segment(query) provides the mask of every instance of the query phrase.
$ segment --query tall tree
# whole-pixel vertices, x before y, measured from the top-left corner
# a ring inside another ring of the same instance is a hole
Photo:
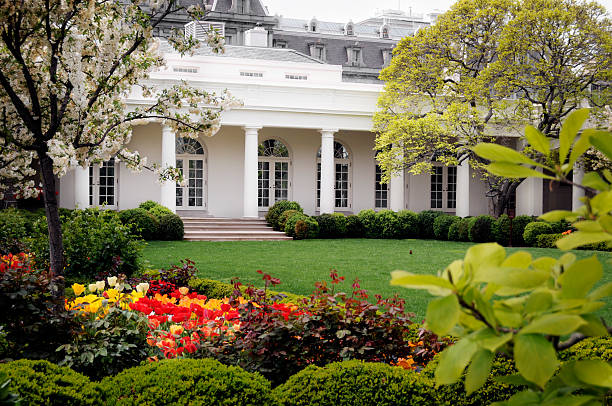
[[[2,108],[0,131],[0,193],[12,184],[18,187],[22,196],[30,196],[35,193],[31,163],[38,160],[49,234],[51,271],[60,276],[63,268],[63,246],[58,208],[56,178],[77,165],[84,167],[116,157],[133,169],[143,168],[145,161],[137,152],[126,149],[132,125],[145,121],[157,120],[172,126],[180,136],[195,136],[200,133],[211,134],[218,129],[221,110],[232,102],[231,97],[207,93],[178,82],[174,85],[161,88],[143,85],[149,74],[164,65],[159,49],[159,41],[153,37],[153,31],[163,19],[174,13],[186,12],[194,18],[200,18],[204,10],[192,6],[185,10],[177,0],[0,0],[0,104]],[[198,42],[177,32],[168,41],[183,55],[198,46]],[[139,86],[150,102],[145,107],[127,108],[126,97]],[[222,50],[222,38],[212,31],[207,40],[209,46],[218,51]],[[158,168],[159,175],[167,179],[176,176],[175,168]]]
[[[435,162],[453,166],[467,159],[487,183],[494,214],[499,215],[507,208],[512,194],[521,180],[500,178],[482,171],[485,161],[472,153],[470,148],[481,142],[497,142],[520,150],[523,143],[518,140],[525,123],[533,124],[548,136],[557,137],[562,119],[587,101],[598,109],[611,102],[610,87],[603,86],[612,80],[612,46],[611,23],[604,8],[595,2],[572,0],[460,0],[431,26],[401,41],[395,50],[391,65],[380,74],[386,86],[379,100],[379,109],[374,118],[379,161],[388,179],[392,173],[408,168],[411,174],[430,172]],[[599,86],[597,92],[592,92],[593,86]]]

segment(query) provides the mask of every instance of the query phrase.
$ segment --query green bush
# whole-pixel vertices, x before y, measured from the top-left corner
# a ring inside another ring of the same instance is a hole
[[[358,215],[364,229],[366,239],[367,238],[379,238],[380,232],[377,228],[376,216],[376,212],[370,208],[366,210],[362,210]]]
[[[300,212],[295,212],[292,216],[287,219],[285,226],[285,234],[291,237],[295,237],[295,233],[296,225],[299,220],[303,220],[308,218],[308,216]]]
[[[0,255],[5,255],[11,253],[23,252],[23,244],[22,240],[27,236],[27,221],[18,210],[12,209],[6,209],[4,210],[0,210]]]
[[[11,380],[9,387],[11,392],[18,393],[23,405],[36,406],[70,406],[103,405],[100,392],[95,385],[86,377],[66,367],[60,367],[47,361],[18,360],[0,365],[0,371],[6,374]]]
[[[174,213],[169,209],[164,206],[158,205],[148,210],[148,212],[154,216],[159,220],[160,220],[160,222],[162,217],[168,215],[173,215]]]
[[[469,241],[469,230],[471,218],[460,218],[451,224],[449,228],[448,237],[449,241],[460,241],[465,242]]]
[[[287,210],[283,212],[280,216],[278,220],[279,226],[281,231],[285,230],[286,224],[288,219],[295,214],[302,214],[300,211],[291,209],[292,210]]]
[[[397,214],[393,211],[389,210],[382,210],[376,213],[375,222],[375,229],[380,231],[377,238],[391,239],[400,238],[400,231],[398,218]]]
[[[234,290],[233,285],[214,280],[198,278],[192,278],[189,282],[189,287],[190,289],[208,297],[208,298],[221,299],[231,296]]]
[[[434,223],[435,219],[439,216],[444,215],[444,213],[440,211],[426,210],[427,211],[420,212],[417,216],[419,227],[419,237],[423,239],[435,239],[434,228]]]
[[[363,238],[365,235],[364,227],[360,219],[357,215],[349,215],[346,219],[346,223],[347,231],[346,236],[349,238]]]
[[[415,372],[406,370],[381,363],[367,363],[354,360],[330,364],[323,367],[310,366],[289,378],[288,381],[274,390],[275,397],[281,405],[288,406],[316,405],[321,406],[347,406],[358,405],[362,406],[403,405],[435,405],[433,382]]]
[[[185,405],[270,405],[271,397],[270,383],[258,374],[249,373],[237,367],[226,366],[214,360],[174,359],[176,360],[165,360],[126,370],[114,377],[105,378],[100,385],[103,391],[106,404],[113,405],[162,405],[166,404]]]
[[[572,224],[565,220],[560,220],[560,221],[548,223],[552,226],[553,233],[561,234],[569,230],[575,230],[572,226]]]
[[[419,225],[418,218],[417,214],[411,211],[407,210],[400,210],[397,214],[399,234],[398,238],[404,239],[409,238],[417,238],[419,234]]]
[[[347,221],[346,216],[342,213],[332,213],[335,223],[335,238],[343,238],[346,236],[347,232]]]
[[[492,225],[495,221],[494,217],[487,215],[483,215],[473,218],[470,222],[470,226],[468,232],[469,240],[473,242],[480,243],[489,242],[493,241],[492,230]]]
[[[525,228],[523,234],[523,239],[525,243],[529,246],[534,246],[537,240],[537,237],[542,234],[552,234],[553,232],[551,225],[549,223],[541,222],[530,222]]]
[[[160,218],[159,225],[159,239],[167,241],[179,241],[183,240],[184,234],[184,224],[182,220],[178,215],[172,213],[164,215]]]
[[[441,240],[448,240],[449,230],[450,226],[459,219],[459,217],[450,215],[445,215],[439,216],[434,220],[434,234],[436,239]]]
[[[157,206],[159,206],[159,203],[156,202],[151,200],[149,200],[140,204],[139,207],[140,208],[148,211]]]
[[[300,212],[304,212],[300,205],[296,202],[283,200],[275,203],[268,211],[265,217],[267,222],[274,230],[279,231],[283,230],[280,226],[279,222],[279,218],[284,211],[289,210],[296,210]]]
[[[605,337],[590,337],[559,353],[559,359],[563,361],[584,360],[596,360],[601,359],[612,363],[612,336],[607,336]]]
[[[121,273],[130,276],[139,269],[140,245],[131,232],[130,227],[123,225],[117,214],[111,211],[102,211],[97,209],[75,210],[70,219],[64,223],[62,227],[66,266],[65,271],[66,276],[93,280],[101,274],[110,273],[116,275]],[[37,267],[41,269],[49,269],[49,247],[46,221],[44,219],[39,222],[39,227],[36,237],[28,243],[31,251],[34,255]]]
[[[318,237],[319,231],[319,226],[316,220],[311,217],[305,217],[298,219],[295,225],[295,239],[299,240],[306,239],[313,239]]]
[[[557,248],[555,242],[564,237],[562,234],[554,233],[552,234],[541,234],[537,236],[535,245],[533,246],[540,248]]]
[[[336,238],[338,234],[337,229],[337,224],[336,219],[333,215],[329,214],[324,214],[314,217],[317,222],[319,226],[319,238]]]
[[[491,231],[494,241],[503,246],[508,246],[510,238],[510,217],[506,214],[501,214],[493,223],[491,227]]]
[[[525,228],[529,223],[533,222],[533,217],[525,215],[521,215],[515,217],[512,222],[513,232],[512,236],[513,236],[512,242],[513,246],[526,246],[523,236]]]
[[[138,236],[143,238],[145,240],[155,240],[159,234],[159,220],[153,215],[146,210],[141,208],[133,209],[124,210],[119,213],[119,218],[123,224],[131,226],[133,233]]]

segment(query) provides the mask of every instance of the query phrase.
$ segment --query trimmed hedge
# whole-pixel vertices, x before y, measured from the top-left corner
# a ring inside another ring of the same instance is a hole
[[[533,217],[526,215],[515,216],[512,223],[513,227],[513,246],[525,246],[525,242],[523,238],[524,231],[526,226],[531,222],[533,222]]]
[[[289,378],[287,382],[275,389],[274,396],[281,405],[288,406],[316,405],[321,406],[347,406],[358,405],[362,406],[405,405],[436,405],[434,384],[431,380],[423,377],[416,372],[410,371],[380,363],[368,363],[354,360],[330,364],[324,367],[310,366]]]
[[[418,238],[419,234],[419,225],[418,218],[417,214],[411,211],[407,210],[402,210],[397,213],[399,232],[399,238]]]
[[[469,241],[469,236],[468,231],[470,226],[470,222],[471,218],[462,218],[450,224],[448,235],[448,239],[451,241],[458,241],[465,242]]]
[[[300,211],[291,209],[285,211],[279,216],[278,221],[279,227],[281,231],[285,231],[286,227],[287,220],[295,214],[302,214]]]
[[[13,209],[0,210],[0,255],[3,255],[11,253],[17,253],[23,251],[21,242],[20,241],[27,236],[27,219],[22,215],[20,211]]]
[[[168,404],[191,405],[262,405],[271,403],[271,394],[270,383],[259,374],[249,373],[237,367],[226,366],[214,360],[208,359],[197,360],[193,359],[165,360],[126,370],[116,376],[103,379],[100,384],[103,391],[106,404],[119,405],[157,405]]]
[[[134,209],[130,209],[119,212],[119,218],[123,224],[131,226],[133,233],[145,240],[155,240],[159,233],[159,220],[153,215],[146,210],[141,208]]]
[[[529,246],[534,246],[537,240],[537,237],[542,234],[553,234],[553,229],[549,223],[541,222],[530,222],[525,228],[523,234],[523,239],[525,243]]]
[[[473,218],[470,220],[468,232],[469,240],[476,243],[483,243],[493,241],[492,232],[492,225],[496,219],[494,217],[487,215],[482,215]]]
[[[566,350],[559,353],[559,359],[563,361],[582,360],[596,360],[601,359],[612,363],[612,336],[608,336],[606,337],[590,337],[578,343]]]
[[[208,298],[221,299],[231,296],[234,290],[233,285],[226,283],[214,280],[199,278],[195,277],[190,279],[189,284],[190,289],[208,297]]]
[[[319,228],[319,238],[342,238],[346,235],[347,231],[347,220],[343,213],[335,213],[333,214],[323,214],[319,216],[314,217],[318,224]]]
[[[444,215],[442,216],[438,216],[434,221],[434,234],[436,239],[441,240],[449,240],[449,229],[451,225],[459,219],[459,217],[450,215]]]
[[[149,200],[140,204],[139,207],[140,208],[148,211],[155,207],[159,205],[160,204],[156,202],[151,200]]]
[[[393,211],[389,210],[382,210],[376,213],[375,220],[375,228],[379,233],[376,238],[393,239],[400,238],[400,230],[398,218],[397,214]]]
[[[148,212],[154,216],[159,220],[161,221],[161,218],[167,215],[172,215],[174,214],[171,210],[164,206],[158,205],[148,210]]]
[[[11,380],[9,387],[10,392],[18,393],[21,399],[22,405],[39,406],[76,406],[103,405],[101,393],[95,384],[91,383],[87,377],[78,373],[67,367],[60,367],[47,361],[41,360],[36,361],[30,360],[18,360],[0,365],[0,372],[4,372]]]
[[[291,216],[290,216],[286,222],[284,230],[285,234],[291,237],[295,237],[295,233],[296,225],[299,220],[303,220],[308,218],[308,216],[300,212],[295,211]]]
[[[184,234],[184,224],[182,220],[178,215],[172,213],[161,216],[159,223],[159,236],[161,240],[170,241],[178,241],[183,240]]]
[[[349,215],[346,219],[346,223],[347,231],[346,236],[349,238],[363,238],[365,235],[365,231],[362,223],[360,219],[357,215]]]
[[[306,217],[298,219],[296,223],[294,229],[294,238],[298,240],[307,239],[313,239],[318,237],[319,231],[319,226],[316,220],[311,217]]]
[[[419,234],[420,238],[427,239],[435,239],[434,226],[434,222],[437,217],[446,214],[440,211],[426,210],[418,213],[417,217],[419,226]]]
[[[304,212],[298,202],[284,200],[276,202],[272,207],[270,207],[265,217],[267,222],[274,230],[278,231],[282,230],[279,222],[279,218],[284,211],[289,210],[296,210],[300,212]]]
[[[557,241],[565,236],[561,234],[556,233],[552,234],[541,234],[537,236],[534,246],[540,248],[557,248],[556,241]]]
[[[377,228],[376,217],[376,212],[371,209],[366,209],[368,210],[363,210],[359,212],[358,216],[362,224],[364,229],[364,233],[366,238],[377,238],[380,233]]]

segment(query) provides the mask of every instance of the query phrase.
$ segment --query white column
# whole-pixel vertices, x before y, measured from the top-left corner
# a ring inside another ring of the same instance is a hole
[[[405,182],[404,172],[403,168],[400,172],[392,174],[389,184],[390,190],[390,209],[397,212],[405,209]],[[403,150],[399,151],[396,159],[403,160],[404,157]]]
[[[574,186],[573,185],[572,192],[572,211],[577,211],[580,207],[585,204],[579,199],[585,196],[585,190]],[[584,175],[584,168],[576,164],[573,169],[573,182],[578,184],[582,184],[583,179]]]
[[[538,216],[543,213],[543,178],[527,178],[519,185],[516,191],[516,215],[527,215]]]
[[[161,164],[163,168],[172,167],[176,166],[176,141],[174,132],[170,126],[162,126],[162,153]],[[176,182],[172,181],[164,181],[161,186],[161,194],[160,203],[174,212],[176,212]]]
[[[89,207],[89,168],[84,168],[80,166],[75,167],[74,182],[75,204],[75,208],[80,209],[85,209]]]
[[[470,180],[471,182],[469,159],[465,158],[457,167],[456,208],[456,216],[465,217],[469,216],[471,212],[470,203]]]
[[[338,130],[323,129],[325,130],[320,130],[321,136],[321,175],[320,208],[320,214],[333,213],[335,208],[335,176],[334,153],[334,133]]]
[[[258,131],[263,127],[249,126],[244,128],[245,134],[244,165],[244,190],[243,195],[244,201],[243,212],[243,216],[247,218],[257,218],[258,216]]]

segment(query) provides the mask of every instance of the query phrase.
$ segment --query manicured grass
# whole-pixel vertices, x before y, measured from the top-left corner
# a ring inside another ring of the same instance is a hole
[[[431,297],[427,292],[390,286],[390,272],[397,269],[426,274],[435,274],[443,269],[454,260],[463,258],[466,250],[473,244],[430,240],[389,240],[346,239],[342,240],[320,240],[265,242],[149,242],[144,249],[144,257],[151,268],[165,268],[187,257],[195,262],[201,277],[228,282],[234,277],[239,277],[243,283],[252,283],[261,287],[261,276],[255,272],[261,270],[281,279],[282,283],[277,289],[303,295],[312,293],[315,281],[328,281],[330,269],[336,269],[341,276],[345,276],[347,280],[343,286],[343,291],[350,292],[352,279],[359,278],[361,286],[373,294],[378,293],[386,297],[397,293],[406,300],[408,309],[416,314],[419,319],[424,317],[427,303]],[[523,248],[507,248],[508,252],[527,250],[535,257],[548,256],[559,258],[563,253],[555,249]],[[604,282],[612,282],[612,253],[597,252],[598,257],[604,264]],[[611,300],[599,313],[610,322],[612,318]],[[581,259],[594,254],[589,251],[573,251]]]

